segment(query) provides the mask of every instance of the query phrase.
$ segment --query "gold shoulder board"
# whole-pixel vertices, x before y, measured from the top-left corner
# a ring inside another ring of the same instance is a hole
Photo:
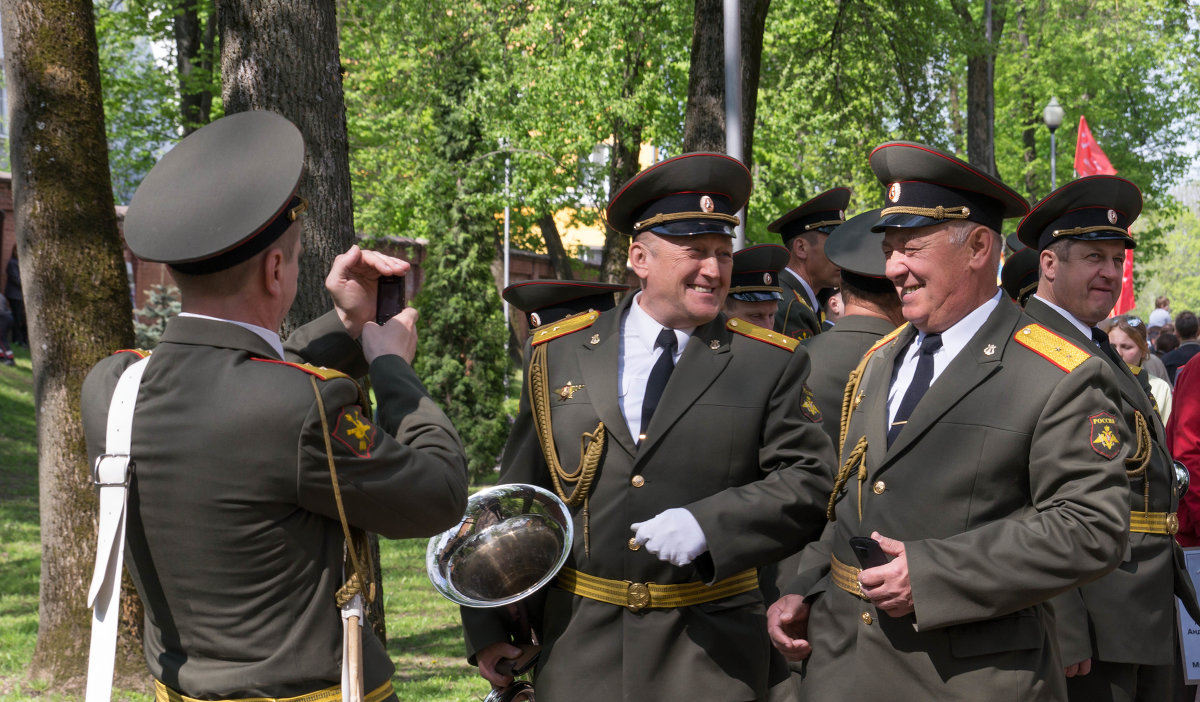
[[[792,352],[799,345],[799,340],[780,334],[768,329],[763,328],[740,319],[734,318],[727,321],[726,328],[733,332]]]
[[[876,343],[870,347],[864,355],[864,357],[870,356],[872,354],[877,350],[890,342],[894,339],[910,324],[907,321],[906,323],[898,327],[881,338]]]
[[[350,376],[340,371],[334,369],[307,364],[295,363],[276,359],[258,358],[252,359],[257,361],[290,366],[305,372],[322,380],[329,380],[337,378],[348,378],[354,380]]]
[[[590,327],[598,318],[600,313],[593,310],[565,318],[557,322],[545,325],[536,329],[533,334],[532,345],[536,346],[554,339]]]
[[[1091,354],[1067,339],[1039,324],[1030,324],[1017,332],[1014,336],[1014,340],[1050,361],[1064,371],[1069,373],[1089,358]]]
[[[115,351],[114,354],[125,353],[131,353],[137,355],[139,359],[146,358],[152,354],[152,350],[140,349],[120,349],[122,350]]]

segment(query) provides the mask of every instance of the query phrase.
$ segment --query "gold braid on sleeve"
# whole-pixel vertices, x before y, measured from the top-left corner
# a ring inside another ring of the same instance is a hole
[[[585,555],[590,556],[589,515],[588,497],[604,450],[606,431],[603,422],[599,422],[594,431],[582,433],[580,440],[580,465],[574,470],[568,473],[559,462],[550,419],[550,396],[546,355],[547,344],[540,344],[532,349],[530,368],[529,391],[534,428],[545,459],[556,494],[571,508],[583,505],[583,522]]]

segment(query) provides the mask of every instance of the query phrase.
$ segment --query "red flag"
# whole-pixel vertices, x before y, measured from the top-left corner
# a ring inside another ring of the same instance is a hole
[[[1078,176],[1099,175],[1115,175],[1117,172],[1096,142],[1086,121],[1085,117],[1081,115],[1077,135],[1077,141],[1074,159],[1074,169]]]
[[[1112,316],[1117,316],[1125,314],[1133,309],[1135,306],[1133,287],[1133,269],[1134,249],[1127,249],[1123,268],[1121,292],[1112,311]]]

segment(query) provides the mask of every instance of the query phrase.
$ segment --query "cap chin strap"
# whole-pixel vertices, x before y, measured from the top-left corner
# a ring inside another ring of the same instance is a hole
[[[126,518],[127,491],[134,467],[130,454],[133,413],[142,376],[151,357],[147,356],[126,369],[119,380],[110,403],[106,432],[105,453],[98,457],[92,469],[92,478],[99,491],[99,520],[95,566],[87,598],[88,606],[93,608],[86,694],[85,702],[110,702],[112,688],[118,623],[120,612],[120,597]]]
[[[844,220],[827,220],[810,223],[804,226],[804,230],[805,232],[826,227],[835,227],[845,223]]]
[[[1088,227],[1077,227],[1070,229],[1055,230],[1050,233],[1052,237],[1057,238],[1067,236],[1079,236],[1100,231],[1117,233],[1123,236],[1128,236],[1127,230],[1123,228],[1106,225],[1100,225]]]
[[[899,206],[884,208],[881,212],[881,216],[896,214],[907,214],[927,217],[938,220],[953,219],[968,219],[972,211],[966,206],[945,207],[941,206],[930,208]]]
[[[735,215],[712,212],[678,212],[674,213],[663,213],[635,223],[633,229],[636,234],[659,225],[678,221],[691,220],[708,220],[722,222],[737,227],[740,223],[740,219]]]

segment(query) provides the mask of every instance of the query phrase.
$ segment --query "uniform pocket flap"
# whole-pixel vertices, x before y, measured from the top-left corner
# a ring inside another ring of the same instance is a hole
[[[1044,637],[1041,621],[1033,610],[1023,610],[1012,614],[992,619],[956,625],[948,629],[951,650],[954,656],[960,658],[984,655],[1007,651],[1035,649],[1042,645]]]

